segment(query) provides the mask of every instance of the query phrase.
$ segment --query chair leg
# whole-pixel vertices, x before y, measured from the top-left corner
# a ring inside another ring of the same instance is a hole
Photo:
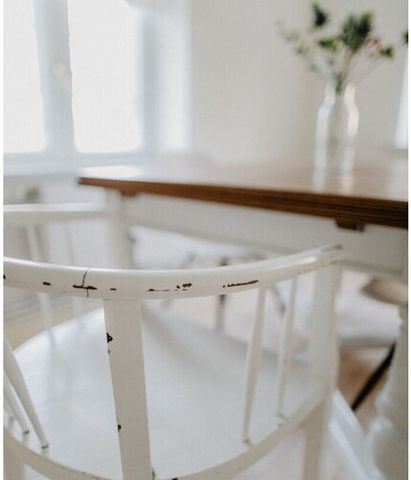
[[[304,424],[305,436],[304,468],[303,479],[306,480],[320,480],[321,466],[321,455],[329,417],[330,405],[329,401],[325,401],[320,404],[311,414]]]
[[[395,343],[390,349],[387,355],[381,363],[377,368],[371,375],[367,380],[362,387],[354,400],[351,405],[352,410],[355,411],[358,409],[367,397],[374,389],[384,374],[388,369],[392,361],[395,349]]]

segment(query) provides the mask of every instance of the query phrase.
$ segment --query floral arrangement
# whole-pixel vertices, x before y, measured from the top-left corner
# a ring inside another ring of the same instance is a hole
[[[297,54],[305,59],[310,70],[321,75],[328,84],[332,86],[337,94],[341,94],[348,83],[352,82],[357,84],[383,61],[394,57],[395,52],[399,47],[408,43],[408,32],[404,32],[398,45],[383,44],[383,40],[374,34],[373,13],[368,11],[357,15],[351,13],[345,20],[337,33],[330,32],[328,28],[330,21],[330,14],[323,9],[318,3],[312,3],[312,22],[306,33],[293,30],[288,30],[281,21],[278,25],[280,34],[292,47]]]

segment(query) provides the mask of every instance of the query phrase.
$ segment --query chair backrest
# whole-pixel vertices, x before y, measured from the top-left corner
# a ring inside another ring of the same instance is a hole
[[[339,263],[344,256],[340,247],[324,247],[272,260],[261,261],[249,264],[203,269],[158,271],[115,270],[80,267],[73,267],[6,258],[4,266],[5,285],[42,293],[52,293],[84,298],[97,298],[103,300],[107,338],[110,343],[110,352],[109,356],[117,419],[119,424],[128,426],[118,431],[124,480],[134,479],[151,480],[152,474],[150,455],[142,341],[142,323],[141,304],[142,300],[223,295],[258,288],[258,304],[251,338],[248,347],[245,371],[243,413],[241,421],[242,439],[247,442],[261,351],[264,307],[266,291],[269,286],[287,279],[291,279],[289,306],[281,336],[276,396],[274,400],[277,416],[281,418],[285,386],[288,374],[298,277],[307,272],[316,271],[316,276],[310,345],[310,370],[328,393],[334,386],[336,367],[336,352],[333,316],[335,291],[338,283]],[[244,464],[244,458],[236,458],[224,465],[228,476]],[[214,469],[186,477],[193,480],[197,478],[212,478]],[[263,453],[272,441],[271,437],[264,440],[264,445],[254,445],[249,447]]]
[[[26,243],[26,251],[23,258],[39,262],[49,262],[70,265],[80,265],[85,261],[94,265],[123,268],[127,265],[122,254],[125,249],[122,242],[126,240],[125,222],[122,217],[121,212],[109,209],[103,205],[87,203],[61,203],[59,204],[35,204],[5,205],[4,210],[4,223],[6,236],[12,228],[17,230],[19,238]],[[52,303],[48,294],[37,292],[37,297],[44,328],[50,331],[54,323]],[[83,312],[81,301],[77,298],[72,298],[72,305],[74,317],[80,318]],[[99,242],[95,249],[86,248],[82,249],[82,245],[91,244],[93,238],[97,240],[102,237],[106,238],[108,242]],[[16,250],[25,250],[20,244],[17,249],[12,247],[13,257]],[[6,241],[6,255],[10,255],[7,251]],[[84,242],[85,237],[89,242]]]
[[[24,233],[28,251],[27,258],[34,261],[55,262],[71,265],[81,264],[81,259],[78,255],[78,242],[90,234],[84,227],[91,223],[93,229],[97,223],[104,223],[115,219],[116,215],[113,210],[109,210],[103,205],[84,203],[62,203],[60,204],[37,204],[5,205],[4,210],[4,223],[6,231],[12,228],[20,228],[20,233]],[[51,243],[58,243],[58,252],[64,252],[59,255],[54,255],[56,250]],[[86,258],[90,261],[90,252]],[[96,232],[97,237],[100,232]],[[102,264],[98,266],[108,266]]]

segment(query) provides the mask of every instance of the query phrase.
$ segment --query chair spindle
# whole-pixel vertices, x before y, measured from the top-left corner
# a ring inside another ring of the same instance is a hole
[[[249,429],[256,384],[261,357],[262,340],[265,304],[266,292],[266,288],[264,287],[258,290],[258,294],[256,316],[252,333],[251,339],[248,346],[245,367],[245,379],[244,386],[245,390],[244,395],[244,402],[242,424],[242,439],[245,443],[249,441]]]
[[[295,305],[297,286],[297,276],[291,279],[291,286],[287,311],[287,313],[282,325],[280,340],[276,393],[275,404],[275,414],[277,419],[281,420],[283,412],[283,404],[288,373],[292,346],[292,340],[294,327]]]

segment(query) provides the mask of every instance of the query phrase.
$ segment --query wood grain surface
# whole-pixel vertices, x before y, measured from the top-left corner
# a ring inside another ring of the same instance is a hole
[[[376,165],[361,165],[349,173],[343,174],[335,171],[319,172],[307,167],[286,167],[279,169],[267,164],[232,166],[223,166],[216,164],[190,162],[186,160],[137,165],[97,167],[81,170],[79,184],[115,189],[127,197],[145,193],[237,205],[302,214],[333,218],[341,228],[360,230],[367,224],[374,224],[407,229],[408,221],[407,165],[403,159]]]

